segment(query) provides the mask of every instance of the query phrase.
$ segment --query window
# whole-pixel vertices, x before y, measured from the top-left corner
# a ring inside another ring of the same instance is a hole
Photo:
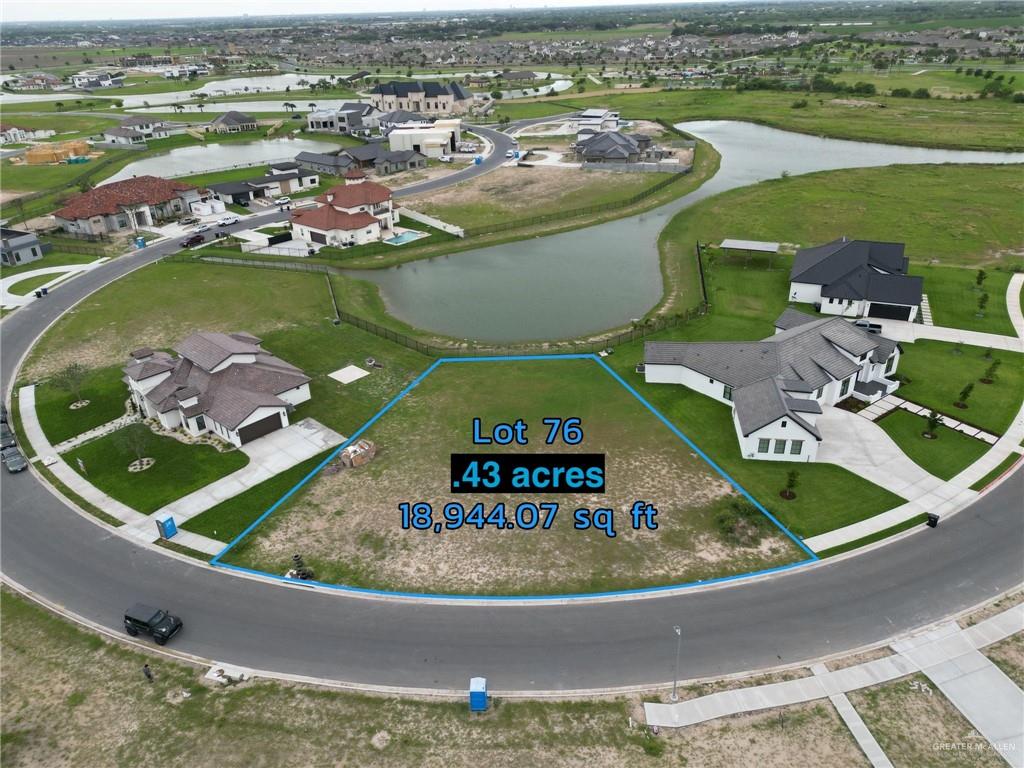
[[[896,365],[897,357],[894,353],[890,358],[887,364],[885,369],[885,373],[887,374],[891,373],[894,369]]]
[[[851,378],[844,380],[841,389],[840,393],[840,397],[843,397],[847,395],[849,391],[850,385],[853,380],[852,376]]]
[[[783,420],[781,424],[781,428],[786,428],[787,424],[787,420]]]
[[[197,431],[203,431],[206,427],[205,420],[203,415],[198,415],[195,420],[196,427]]]
[[[768,453],[770,445],[770,440],[762,438],[758,442],[758,453]]]
[[[723,385],[723,398],[729,401],[733,401],[733,388],[728,385]]]
[[[790,446],[790,455],[800,455],[802,451],[803,440],[792,440]]]
[[[784,454],[785,452],[787,440],[775,440],[774,449],[774,454]]]
[[[817,391],[815,395],[815,399],[820,399],[823,395],[824,389],[824,385],[817,390]]]

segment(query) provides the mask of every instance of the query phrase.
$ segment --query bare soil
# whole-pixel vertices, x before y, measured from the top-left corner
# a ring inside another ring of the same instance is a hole
[[[1024,633],[1018,633],[982,650],[983,654],[993,661],[1018,687],[1024,689]]]

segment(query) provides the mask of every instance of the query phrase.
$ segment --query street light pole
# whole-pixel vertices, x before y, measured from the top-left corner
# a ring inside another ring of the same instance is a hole
[[[678,682],[681,647],[682,630],[679,625],[675,625],[673,629],[677,637],[677,645],[675,665],[673,686],[670,698],[671,702],[678,702],[678,697],[677,688]]]

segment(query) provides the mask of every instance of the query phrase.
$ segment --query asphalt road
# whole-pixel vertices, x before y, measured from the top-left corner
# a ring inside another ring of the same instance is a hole
[[[469,676],[485,675],[495,690],[544,690],[651,684],[672,679],[676,623],[684,627],[682,678],[718,675],[801,661],[858,647],[940,619],[1024,582],[1024,470],[1020,470],[996,489],[934,530],[926,530],[859,556],[795,570],[765,579],[668,596],[601,603],[506,605],[414,603],[281,586],[191,564],[133,544],[67,508],[31,472],[4,476],[0,484],[0,567],[5,575],[57,604],[112,629],[119,629],[123,609],[138,599],[172,609],[183,617],[186,629],[174,640],[174,648],[208,658],[268,670],[370,684],[465,689]],[[174,241],[119,258],[60,286],[47,298],[21,308],[0,323],[0,375],[6,392],[19,359],[51,320],[66,308],[116,278],[177,248]],[[280,212],[270,212],[243,226],[279,219]]]

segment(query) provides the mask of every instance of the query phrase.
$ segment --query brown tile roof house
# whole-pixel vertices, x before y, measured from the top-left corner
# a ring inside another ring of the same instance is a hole
[[[388,187],[371,181],[364,181],[359,183],[342,185],[331,187],[323,194],[314,198],[318,202],[328,204],[334,207],[350,209],[364,205],[368,205],[385,202],[392,198],[392,192]]]
[[[359,212],[352,214],[336,210],[330,204],[317,208],[294,212],[291,216],[292,222],[323,231],[337,230],[352,231],[377,224],[378,220],[372,215],[366,212]]]
[[[263,349],[259,338],[246,333],[198,332],[184,339],[175,349],[177,356],[145,348],[134,351],[124,371],[134,402],[147,417],[158,419],[166,428],[182,428],[194,435],[210,431],[238,446],[288,424],[287,414],[293,406],[309,399],[309,378],[301,370]]]
[[[85,219],[100,215],[112,215],[121,212],[123,206],[155,205],[170,201],[180,196],[180,192],[197,189],[194,185],[147,175],[110,183],[96,188],[71,198],[66,205],[55,213],[56,217],[69,220],[78,219]]]

